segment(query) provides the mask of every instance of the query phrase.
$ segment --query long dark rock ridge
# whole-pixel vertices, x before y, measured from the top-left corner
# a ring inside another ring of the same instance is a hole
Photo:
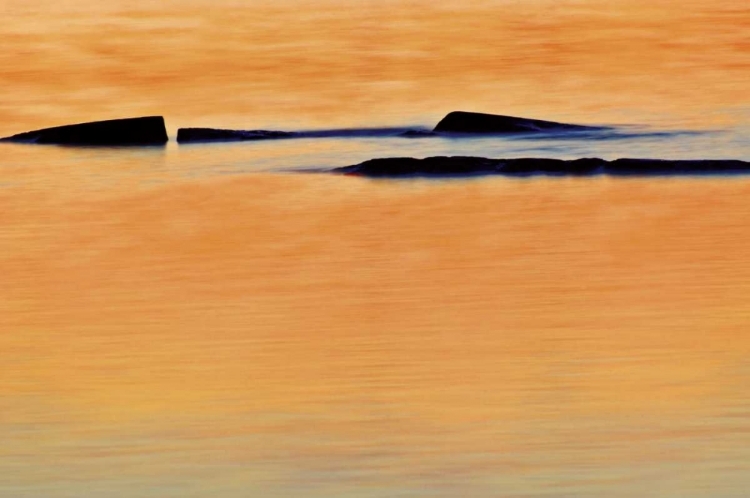
[[[276,139],[293,138],[297,136],[297,133],[268,130],[239,130],[206,128],[179,128],[177,135],[177,143],[202,142],[225,141],[246,141]]]
[[[356,128],[298,131],[293,132],[272,130],[240,130],[209,128],[179,128],[177,135],[178,143],[224,142],[231,141],[248,141],[301,138],[358,138],[391,137],[421,138],[437,135],[430,130],[415,128]]]
[[[43,129],[22,133],[1,139],[3,141],[36,144],[77,145],[106,146],[127,146],[164,145],[168,140],[164,119],[160,116],[148,116],[146,117],[126,118],[67,125]]]
[[[482,113],[459,111],[454,111],[445,116],[436,126],[433,131],[447,133],[498,134],[509,133],[526,133],[572,131],[586,131],[601,130],[607,128],[568,124],[548,121]]]
[[[482,175],[525,176],[543,175],[552,176],[586,176],[603,174],[627,176],[646,176],[727,174],[750,173],[750,162],[735,160],[670,160],[648,159],[620,159],[609,161],[597,158],[586,158],[571,160],[536,158],[501,159],[465,156],[439,156],[422,159],[405,157],[372,159],[356,165],[332,169],[334,173],[375,177],[458,177]]]
[[[584,126],[508,116],[459,111],[454,111],[445,116],[433,130],[422,128],[361,128],[295,131],[257,130],[238,130],[214,128],[179,128],[177,136],[178,143],[218,142],[223,141],[249,141],[294,138],[343,138],[366,137],[391,137],[420,138],[474,134],[523,134],[536,133],[557,134],[569,132],[596,132],[612,129],[605,127]]]

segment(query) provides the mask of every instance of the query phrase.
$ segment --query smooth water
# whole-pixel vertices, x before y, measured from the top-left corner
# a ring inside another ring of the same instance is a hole
[[[380,2],[288,1],[272,7],[253,2],[1,2],[0,135],[72,122],[145,114],[164,114],[173,137],[179,125],[300,130],[343,127],[432,126],[449,110],[464,109],[617,127],[613,133],[591,137],[429,138],[337,137],[146,148],[78,148],[0,143],[0,497],[491,496],[652,497],[745,497],[750,478],[750,176],[716,177],[375,180],[304,172],[390,156],[473,155],[492,157],[626,157],[750,159],[748,8],[700,1],[574,1]]]

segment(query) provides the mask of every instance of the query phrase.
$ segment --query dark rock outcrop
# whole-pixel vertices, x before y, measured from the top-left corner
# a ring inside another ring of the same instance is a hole
[[[410,158],[392,158],[372,159],[356,165],[333,169],[334,173],[357,175],[372,177],[456,177],[482,175],[528,176],[538,175],[559,176],[581,176],[602,174],[617,175],[647,176],[729,174],[750,173],[750,162],[735,160],[668,160],[646,159],[620,159],[609,161],[597,158],[585,158],[573,160],[546,159],[542,158],[496,159],[477,157],[449,157],[439,156],[422,159]]]
[[[436,136],[434,132],[422,129],[396,128],[351,128],[296,131],[292,132],[271,130],[241,130],[206,128],[179,128],[176,141],[183,143],[217,142],[236,141],[250,141],[299,138],[365,138],[388,137],[406,137],[410,138]]]
[[[401,132],[398,136],[406,138],[428,138],[432,137],[439,136],[438,134],[432,131],[412,129]]]
[[[1,139],[5,141],[38,144],[78,145],[105,146],[123,146],[164,145],[168,140],[164,119],[160,116],[143,117],[118,119],[60,126],[22,133]]]
[[[179,128],[177,135],[177,143],[184,143],[210,142],[221,141],[246,141],[276,139],[293,138],[298,136],[298,133],[280,131],[264,130],[238,130],[205,128]]]
[[[605,128],[569,124],[507,116],[472,112],[456,111],[448,114],[434,127],[434,132],[455,133],[488,134],[523,133],[569,131],[587,131],[600,130]]]
[[[298,131],[293,132],[269,130],[241,130],[206,128],[182,128],[178,130],[177,141],[181,143],[215,142],[228,141],[250,141],[293,138],[355,138],[388,137],[421,138],[437,137],[455,134],[502,134],[580,132],[598,132],[610,128],[583,126],[507,116],[457,111],[450,113],[440,121],[433,130],[421,128],[353,128]]]

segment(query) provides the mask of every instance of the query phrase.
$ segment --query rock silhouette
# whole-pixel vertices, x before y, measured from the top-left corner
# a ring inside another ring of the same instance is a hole
[[[567,124],[540,120],[472,112],[454,111],[445,116],[436,126],[433,131],[447,133],[461,133],[490,134],[571,131],[587,131],[600,130],[605,128]]]
[[[125,146],[162,145],[168,141],[164,118],[160,116],[141,117],[98,121],[47,128],[18,134],[0,140],[14,142],[36,144],[80,145],[103,146]]]
[[[406,138],[428,138],[432,137],[439,136],[436,132],[427,130],[409,129],[399,134],[398,136]]]
[[[177,143],[200,142],[227,141],[246,141],[275,139],[292,138],[297,136],[298,134],[291,132],[264,130],[238,130],[205,128],[179,128],[177,135]]]
[[[178,130],[177,141],[181,143],[215,142],[228,141],[250,141],[292,138],[331,138],[386,137],[421,138],[448,136],[452,134],[498,134],[544,132],[548,133],[561,132],[586,132],[607,130],[610,128],[584,126],[506,116],[470,112],[456,111],[444,117],[433,130],[422,128],[353,128],[295,131],[257,130],[240,130],[213,128],[182,128]]]
[[[556,176],[585,176],[602,174],[628,176],[693,175],[750,173],[750,162],[735,160],[669,160],[647,159],[620,159],[609,161],[597,158],[587,158],[568,160],[537,158],[497,159],[458,156],[452,157],[438,156],[421,159],[405,157],[372,159],[356,165],[332,169],[334,173],[357,175],[372,177],[456,177],[482,175],[527,176],[541,175]]]
[[[388,137],[399,137],[416,138],[436,136],[434,132],[425,129],[411,128],[348,128],[296,131],[256,130],[242,130],[207,128],[179,128],[177,135],[177,142],[182,143],[216,142],[237,141],[252,141],[278,139],[305,138],[365,138]]]

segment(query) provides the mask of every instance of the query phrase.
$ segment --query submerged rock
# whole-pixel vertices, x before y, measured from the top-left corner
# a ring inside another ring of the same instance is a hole
[[[1,139],[5,141],[36,144],[80,145],[109,146],[156,145],[162,145],[168,141],[164,118],[160,116],[149,116],[147,117],[140,117],[91,122],[53,127],[22,133]]]
[[[293,138],[299,134],[289,132],[266,130],[239,130],[204,128],[179,128],[177,135],[177,143],[203,142],[224,141],[245,141],[274,139]]]
[[[434,128],[434,132],[455,133],[500,134],[505,133],[520,133],[566,131],[585,131],[600,130],[604,128],[567,124],[547,121],[481,113],[458,111],[447,114]]]
[[[179,128],[177,136],[178,143],[237,141],[248,141],[299,138],[363,138],[386,137],[419,137],[436,136],[436,134],[428,130],[399,128],[348,128],[296,131],[291,132],[271,130],[240,130],[205,128]]]
[[[338,168],[331,170],[335,173],[376,177],[455,177],[479,175],[530,176],[535,175],[564,176],[578,176],[602,174],[643,176],[652,175],[694,175],[750,173],[750,162],[735,160],[668,160],[646,159],[620,159],[609,161],[597,158],[587,158],[568,160],[537,158],[497,159],[458,156],[452,157],[439,156],[420,159],[406,157],[373,159],[356,165]]]
[[[412,129],[401,132],[398,136],[406,138],[427,138],[434,137],[439,135],[433,131]]]

